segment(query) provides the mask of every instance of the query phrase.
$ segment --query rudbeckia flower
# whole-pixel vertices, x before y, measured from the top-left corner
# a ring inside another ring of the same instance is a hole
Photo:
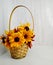
[[[10,47],[9,40],[7,37],[3,36],[2,37],[2,41],[3,45],[7,47],[8,49]]]
[[[21,31],[22,30],[24,30],[29,31],[29,27],[30,25],[31,24],[27,23],[26,24],[18,26],[17,29]]]
[[[28,23],[23,26],[26,31],[29,31],[29,28],[30,24]]]
[[[33,31],[29,30],[30,31],[24,31],[26,30],[23,31],[24,38],[26,41],[27,44],[29,41],[32,41]]]
[[[21,33],[19,32],[15,33],[14,33],[9,37],[11,45],[10,43],[11,48],[12,47],[18,47],[24,43],[25,41],[25,40]]]

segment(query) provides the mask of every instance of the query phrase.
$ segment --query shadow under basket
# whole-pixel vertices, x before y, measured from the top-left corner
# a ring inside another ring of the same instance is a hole
[[[10,48],[11,57],[15,59],[20,59],[25,57],[27,53],[28,49],[28,45],[26,44],[24,44],[19,47],[14,47]]]

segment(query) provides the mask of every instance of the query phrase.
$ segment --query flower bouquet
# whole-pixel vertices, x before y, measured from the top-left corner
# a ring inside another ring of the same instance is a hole
[[[34,34],[33,30],[31,29],[30,28],[30,24],[29,23],[23,24],[19,26],[18,26],[15,28],[11,30],[10,29],[10,24],[12,16],[13,13],[15,9],[19,7],[23,7],[27,8],[30,13],[31,13],[29,9],[26,7],[22,5],[19,5],[15,7],[11,13],[9,21],[9,31],[5,31],[5,35],[2,35],[0,38],[2,41],[3,45],[9,49],[11,54],[11,57],[15,59],[22,58],[26,56],[28,49],[29,48],[33,47],[32,46],[32,41],[35,41],[33,39],[35,35]],[[32,19],[33,21],[33,18]]]

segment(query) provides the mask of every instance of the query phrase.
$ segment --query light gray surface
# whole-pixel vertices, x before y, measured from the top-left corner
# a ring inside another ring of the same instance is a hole
[[[53,65],[53,46],[41,46],[37,47],[34,47],[30,50],[25,58],[21,59],[12,59],[10,56],[9,52],[6,53],[1,56],[0,57],[0,65]]]

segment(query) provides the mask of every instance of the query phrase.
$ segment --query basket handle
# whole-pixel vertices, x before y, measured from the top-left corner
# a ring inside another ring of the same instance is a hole
[[[18,5],[15,7],[14,8],[11,13],[10,15],[9,22],[9,32],[10,30],[11,22],[12,16],[14,12],[17,8],[22,7],[26,8],[29,12],[32,18],[33,26],[33,31],[34,29],[34,20],[33,16],[31,12],[26,6],[22,5]]]

